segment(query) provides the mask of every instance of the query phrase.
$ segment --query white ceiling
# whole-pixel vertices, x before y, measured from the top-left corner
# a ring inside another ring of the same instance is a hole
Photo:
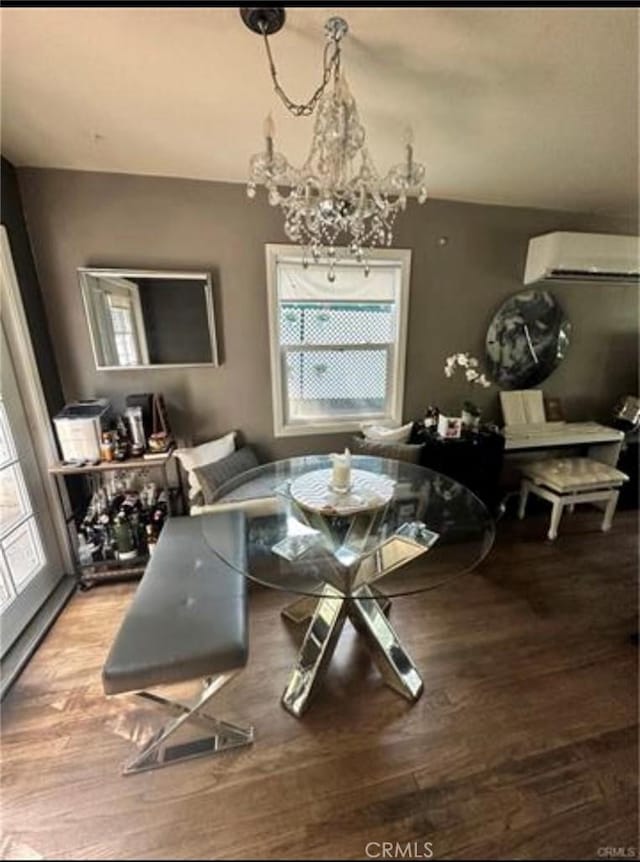
[[[409,122],[414,126],[416,156],[427,163],[429,192],[434,197],[574,210],[633,213],[638,203],[638,11],[631,8],[350,8],[342,10],[350,26],[342,60],[367,130],[370,151],[381,171],[400,160],[402,129]],[[235,8],[7,8],[2,10],[2,149],[14,164],[237,181],[245,181],[249,155],[262,147],[263,116],[273,109],[277,144],[293,161],[302,161],[309,138],[310,120],[289,118],[272,90],[261,40],[244,27]],[[289,8],[285,28],[271,40],[283,84],[295,100],[307,99],[319,80],[324,21],[338,8]]]

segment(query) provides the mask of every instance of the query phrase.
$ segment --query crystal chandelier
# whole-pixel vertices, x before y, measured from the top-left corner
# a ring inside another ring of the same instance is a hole
[[[346,246],[351,257],[363,265],[366,276],[369,271],[366,254],[371,248],[392,246],[393,226],[398,213],[405,209],[408,196],[416,195],[420,203],[424,203],[427,193],[424,185],[425,167],[413,159],[412,131],[407,129],[404,136],[405,160],[392,167],[384,177],[379,175],[365,143],[366,136],[356,105],[341,68],[341,41],[349,30],[343,18],[333,17],[325,24],[326,42],[324,51],[322,81],[308,102],[297,104],[291,101],[280,85],[267,36],[278,31],[284,22],[284,9],[277,7],[244,7],[239,11],[248,27],[263,36],[271,75],[275,90],[288,110],[295,116],[315,115],[311,147],[303,165],[296,169],[274,146],[275,127],[270,114],[264,124],[265,150],[251,157],[247,194],[253,199],[258,185],[265,185],[270,205],[282,207],[284,215],[284,230],[289,239],[303,247],[303,260],[307,265],[310,259],[328,264],[328,280],[334,281],[340,246]]]

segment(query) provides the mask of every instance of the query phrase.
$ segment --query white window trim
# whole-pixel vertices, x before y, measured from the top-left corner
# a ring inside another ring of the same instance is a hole
[[[15,369],[26,414],[29,418],[36,458],[41,471],[45,493],[49,507],[64,568],[67,573],[72,573],[75,569],[64,510],[52,476],[48,472],[48,467],[58,461],[58,453],[54,433],[41,383],[29,328],[21,297],[17,276],[14,266],[8,234],[4,225],[0,225],[0,266],[2,270],[0,304],[2,308],[2,320],[11,349],[14,354]],[[65,490],[62,499],[67,502]]]
[[[279,261],[302,261],[302,248],[287,244],[266,244],[266,264],[272,395],[274,437],[291,437],[349,432],[359,430],[362,422],[377,420],[402,425],[404,401],[411,259],[411,249],[376,249],[369,252],[368,257],[373,267],[376,261],[400,263],[400,288],[397,341],[394,345],[396,356],[390,358],[391,366],[396,365],[396,373],[391,382],[389,411],[384,417],[379,414],[368,416],[360,414],[352,419],[346,418],[333,422],[321,421],[295,423],[288,421],[286,414],[284,375],[282,362],[284,353],[279,341],[277,265]],[[357,266],[355,262],[344,260],[346,264]],[[339,295],[339,285],[336,281],[336,290]],[[343,250],[347,259],[348,250]]]

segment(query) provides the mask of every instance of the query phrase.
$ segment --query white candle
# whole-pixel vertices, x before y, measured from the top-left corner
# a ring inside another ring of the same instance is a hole
[[[333,467],[332,468],[332,486],[336,489],[343,490],[347,490],[351,483],[351,452],[346,448],[344,454],[331,454]]]

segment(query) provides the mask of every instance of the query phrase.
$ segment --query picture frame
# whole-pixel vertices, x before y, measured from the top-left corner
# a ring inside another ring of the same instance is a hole
[[[450,417],[440,414],[438,418],[438,424],[437,429],[439,436],[445,439],[455,439],[460,437],[462,433],[463,422],[461,417]]]

